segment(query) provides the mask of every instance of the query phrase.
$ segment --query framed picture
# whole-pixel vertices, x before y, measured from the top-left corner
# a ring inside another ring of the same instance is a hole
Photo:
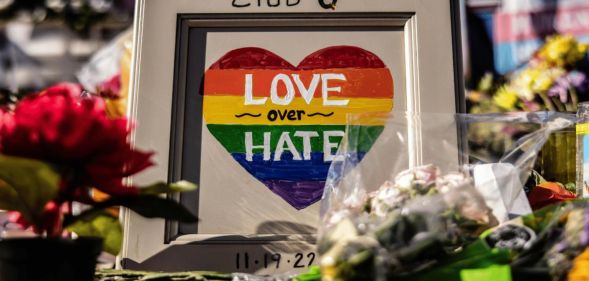
[[[139,183],[154,180],[188,180],[201,186],[196,192],[173,196],[200,218],[197,224],[186,224],[144,219],[129,211],[123,211],[125,238],[120,264],[123,268],[157,270],[209,270],[231,272],[271,273],[305,269],[319,260],[314,251],[315,234],[319,225],[319,204],[328,170],[344,134],[347,114],[354,113],[397,111],[451,113],[463,110],[463,96],[457,1],[369,0],[229,0],[207,1],[172,0],[141,0],[137,6],[129,115],[137,120],[133,143],[156,151],[157,167],[132,180]],[[436,146],[436,140],[425,138],[418,119],[411,119],[408,124],[410,140],[407,147],[394,148],[405,151],[407,166],[427,162],[431,156],[458,160],[457,155],[422,155],[423,146]],[[362,124],[377,136],[388,129],[383,124]],[[365,143],[363,153],[370,155],[371,143]],[[458,132],[447,132],[456,138]]]

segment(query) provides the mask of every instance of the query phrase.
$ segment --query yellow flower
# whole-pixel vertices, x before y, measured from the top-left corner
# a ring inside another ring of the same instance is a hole
[[[494,96],[493,99],[496,105],[505,110],[509,111],[514,110],[516,105],[518,101],[518,95],[512,88],[505,86],[500,88]]]
[[[563,67],[572,65],[583,59],[587,55],[588,48],[587,44],[584,44],[577,41],[576,38],[570,35],[556,35],[547,38],[545,45],[538,51],[538,55],[541,59],[546,60],[549,64]]]
[[[527,68],[521,71],[512,82],[512,86],[518,94],[521,97],[527,100],[533,100],[535,94],[542,94],[547,92],[553,85],[557,79],[567,72],[562,68],[554,67],[549,67],[545,64],[540,64],[536,66]]]
[[[529,100],[533,100],[535,92],[533,88],[535,82],[541,74],[539,69],[534,68],[526,68],[516,75],[515,79],[513,80],[511,84],[517,94],[524,99]]]
[[[585,251],[574,260],[573,267],[569,273],[568,276],[568,280],[572,281],[576,281],[589,280],[589,251],[587,248]]]
[[[560,68],[549,68],[547,69],[541,69],[533,84],[532,89],[534,92],[541,93],[547,92],[558,78],[565,74],[564,69]]]

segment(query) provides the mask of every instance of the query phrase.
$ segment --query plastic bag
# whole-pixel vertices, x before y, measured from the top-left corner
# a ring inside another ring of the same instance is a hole
[[[106,111],[108,116],[114,118],[122,117],[126,114],[129,85],[129,75],[131,59],[132,35],[132,30],[129,29],[123,32],[108,44],[93,55],[89,62],[84,65],[76,74],[78,80],[83,85],[85,89],[104,98],[106,103]]]
[[[441,168],[442,172],[457,171],[467,171],[471,173],[484,164],[501,164],[510,173],[498,171],[494,180],[508,180],[507,177],[516,177],[520,181],[519,186],[523,185],[529,176],[537,155],[551,133],[573,125],[575,121],[574,114],[552,112],[493,114],[474,115],[464,114],[410,114],[403,112],[396,112],[390,115],[350,115],[348,125],[347,134],[342,141],[338,154],[330,169],[322,202],[322,217],[330,210],[352,206],[364,201],[367,193],[376,189],[383,183],[402,171],[420,164],[435,164]],[[531,132],[516,138],[513,145],[503,153],[503,157],[495,159],[476,159],[470,166],[465,163],[469,158],[468,141],[464,136],[469,126],[501,124],[506,132],[520,130],[522,125],[536,125],[528,128]],[[360,124],[377,123],[384,124],[384,129],[374,130]],[[478,185],[486,184],[483,178],[479,181]],[[372,147],[366,149],[366,143],[372,143]],[[513,194],[509,197],[516,198],[518,194]],[[521,188],[512,192],[519,193]]]
[[[114,76],[119,74],[121,70],[121,59],[124,55],[126,42],[130,41],[132,36],[132,30],[128,30],[122,33],[93,55],[87,63],[75,74],[77,78],[84,88],[93,91],[97,89],[103,82],[110,80]]]
[[[324,277],[335,280],[378,280],[415,278],[415,274],[431,269],[461,252],[485,230],[497,224],[497,217],[490,207],[502,206],[504,210],[500,218],[503,222],[522,202],[523,186],[530,174],[538,152],[552,133],[574,124],[575,115],[558,113],[526,113],[474,115],[410,114],[396,112],[392,116],[362,115],[350,116],[347,131],[329,173],[322,202],[322,226],[320,230],[319,249]],[[507,126],[531,125],[532,132],[524,135],[515,141],[513,147],[495,162],[465,163],[469,157],[468,145],[462,137],[469,125],[482,123],[501,123]],[[471,178],[482,165],[495,165],[485,171],[486,178]],[[481,194],[478,190],[488,190],[490,178],[495,192]],[[504,259],[506,255],[484,255]],[[502,196],[489,197],[499,192]]]

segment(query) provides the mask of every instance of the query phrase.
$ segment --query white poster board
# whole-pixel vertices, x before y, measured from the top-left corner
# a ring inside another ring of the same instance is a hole
[[[200,184],[199,192],[174,197],[200,218],[198,224],[188,225],[142,218],[129,211],[124,210],[125,240],[120,263],[125,268],[155,270],[209,270],[231,272],[271,273],[305,269],[318,260],[314,251],[315,234],[319,223],[319,200],[323,181],[345,124],[345,115],[352,112],[395,111],[450,113],[461,110],[461,76],[457,40],[456,1],[339,0],[334,10],[320,0],[274,0],[262,1],[240,0],[199,1],[189,0],[144,0],[138,2],[131,90],[130,116],[138,121],[133,139],[136,145],[156,151],[157,167],[131,180],[139,183],[165,179],[172,181],[186,179]],[[459,160],[457,155],[421,155],[422,146],[436,145],[436,139],[425,139],[418,120],[409,120],[409,147],[396,148],[408,151],[407,166],[428,162],[430,158]],[[378,124],[366,124],[381,132]],[[372,153],[367,145],[367,158]]]

